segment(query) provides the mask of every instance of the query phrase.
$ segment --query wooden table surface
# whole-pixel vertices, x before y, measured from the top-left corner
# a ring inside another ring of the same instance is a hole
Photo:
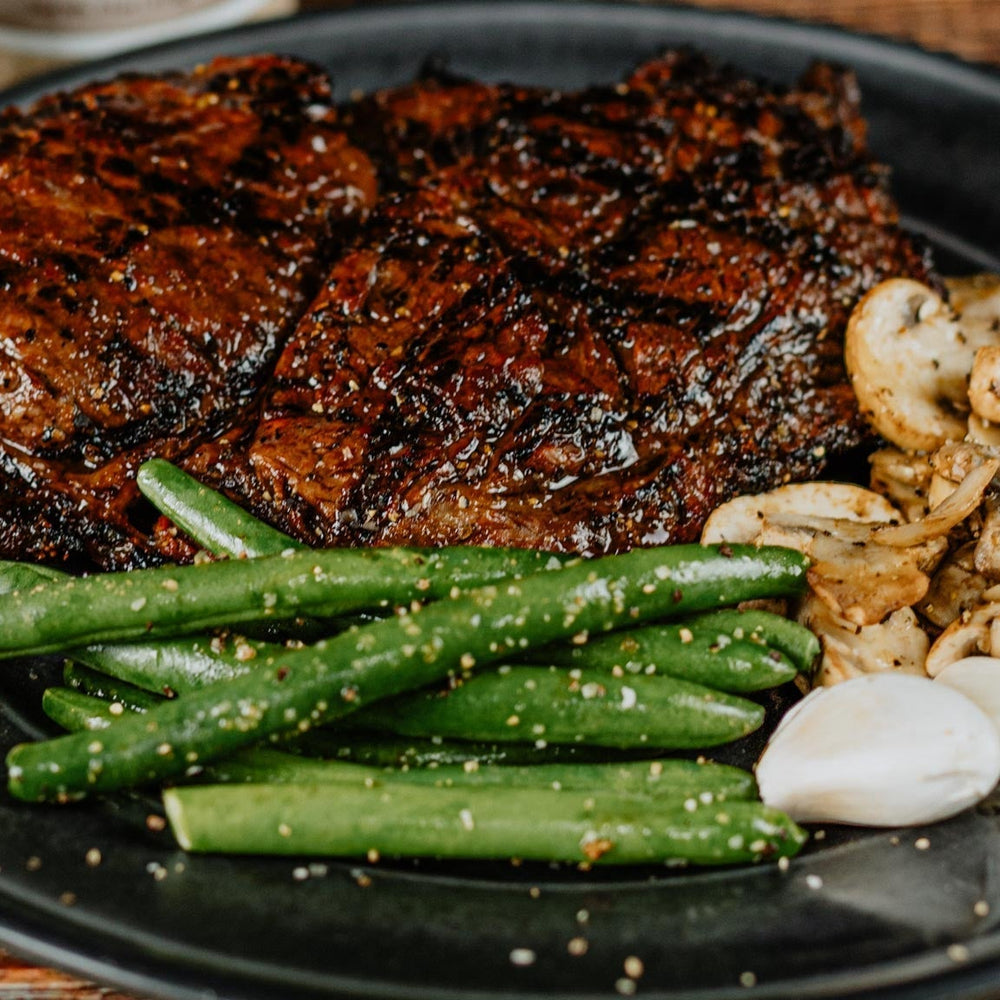
[[[856,30],[915,42],[931,50],[953,53],[967,59],[1000,65],[1000,0],[831,0],[688,0],[694,5],[709,8],[739,9],[801,19],[819,23],[834,23]],[[55,970],[39,968],[0,952],[0,1000],[137,1000]],[[302,0],[301,7],[310,11],[346,5],[328,0]]]

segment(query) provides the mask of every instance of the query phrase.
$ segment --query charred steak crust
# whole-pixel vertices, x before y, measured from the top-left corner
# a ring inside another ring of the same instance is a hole
[[[870,159],[852,75],[819,66],[791,90],[749,80],[683,50],[651,60],[618,86],[563,93],[433,76],[335,108],[323,75],[294,61],[262,57],[220,61],[189,75],[124,78],[50,99],[0,123],[0,267],[4,267],[3,432],[0,448],[0,554],[125,566],[177,555],[141,518],[130,479],[138,462],[154,452],[174,459],[296,536],[318,545],[477,542],[596,553],[696,537],[711,507],[737,493],[816,475],[865,436],[841,363],[842,334],[850,307],[866,289],[887,275],[932,276],[925,252],[899,231],[884,169]]]
[[[175,458],[245,418],[265,383],[270,368],[318,283],[332,237],[344,230],[343,218],[358,214],[375,200],[375,174],[367,156],[348,142],[336,121],[327,77],[308,65],[276,57],[218,60],[189,74],[124,77],[44,99],[27,112],[8,110],[0,121],[0,385],[3,391],[0,442],[0,553],[122,566],[143,561],[150,544],[126,514],[135,494],[130,479],[138,462],[155,453]]]
[[[898,228],[883,169],[870,160],[852,76],[819,66],[794,90],[770,87],[713,67],[696,54],[681,51],[647,63],[620,87],[565,94],[471,84],[428,83],[375,99],[388,122],[384,150],[404,187],[381,203],[354,243],[334,263],[328,281],[283,351],[248,453],[251,472],[242,499],[314,544],[458,543],[511,544],[594,553],[696,538],[711,507],[734,495],[820,474],[830,460],[856,447],[866,435],[841,365],[842,335],[850,307],[876,281],[891,274],[930,275],[928,259]]]

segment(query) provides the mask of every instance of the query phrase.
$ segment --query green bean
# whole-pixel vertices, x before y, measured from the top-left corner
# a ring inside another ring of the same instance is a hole
[[[326,753],[354,758],[362,750],[341,744],[356,743],[355,733],[361,732],[363,744],[388,734],[422,738],[428,743],[420,752],[411,744],[390,750],[391,754],[404,753],[413,759],[426,754],[441,759],[445,752],[463,760],[542,756],[538,744],[559,744],[635,750],[709,747],[737,739],[760,727],[764,710],[756,704],[667,676],[616,678],[603,673],[519,665],[503,665],[498,670],[473,675],[443,697],[440,691],[409,693],[357,712],[336,730],[337,736],[315,732],[311,740],[326,739],[332,748]],[[179,642],[90,648],[74,654],[109,670],[111,676],[70,664],[64,673],[67,684],[130,704],[146,691],[180,695],[221,679],[237,677],[253,670],[256,659],[238,661],[230,655],[224,664],[211,659],[199,643],[189,665],[185,645]],[[498,742],[536,744],[522,754],[508,749],[501,754],[496,746]],[[469,741],[486,745],[474,753]],[[281,647],[271,646],[270,657],[278,654]],[[440,746],[442,739],[453,741],[447,749]],[[464,740],[464,747],[454,747],[455,740]],[[110,655],[90,656],[96,650]]]
[[[811,675],[821,651],[819,640],[813,632],[794,621],[764,610],[726,608],[697,617],[700,624],[739,639],[745,639],[779,651],[789,658],[796,666],[798,671],[807,676]]]
[[[267,662],[285,648],[282,644],[262,641],[232,634],[221,634],[157,640],[139,643],[97,644],[73,650],[70,655],[78,662],[147,690],[162,693],[180,693],[242,675],[252,670],[256,663]]]
[[[44,690],[42,696],[42,708],[47,717],[61,727],[71,732],[91,732],[106,729],[115,722],[124,714],[136,711],[136,706],[101,698],[70,687],[49,687]]]
[[[281,621],[304,615],[327,617],[373,607],[390,607],[416,600],[441,598],[456,588],[471,587],[559,564],[558,558],[523,550],[457,547],[452,549],[422,550],[396,549],[297,551],[251,560],[230,560],[190,566],[172,566],[45,583],[9,594],[0,607],[0,658],[54,652],[93,643],[116,642],[198,632],[211,627],[235,627],[246,622]]]
[[[729,619],[718,620],[713,612],[674,623],[652,625],[594,638],[582,644],[555,646],[545,651],[552,663],[565,666],[608,671],[626,675],[660,674],[684,679],[728,692],[752,692],[779,686],[795,678],[799,668],[782,650],[764,644],[750,626],[744,630]],[[789,621],[783,623],[815,640],[813,634]]]
[[[624,748],[658,747],[666,749],[708,747],[738,739],[757,729],[763,721],[763,708],[751,702],[664,674],[615,677],[607,671],[582,671],[538,666],[504,665],[498,670],[473,675],[451,691],[407,694],[354,714],[352,726],[410,736],[492,741],[549,741]],[[233,678],[253,671],[258,660],[268,663],[282,647],[257,645],[249,659],[238,660],[233,653],[214,660],[207,643],[185,644],[179,641],[136,646],[92,647],[76,654],[82,661],[154,692],[182,694],[223,678]]]
[[[346,782],[391,788],[400,783],[445,788],[532,788],[602,792],[649,798],[669,798],[680,803],[693,797],[701,802],[755,799],[756,787],[752,774],[732,766],[668,758],[629,762],[543,763],[528,765],[482,765],[472,770],[458,765],[393,770],[299,756],[266,748],[256,748],[211,765],[211,778],[220,783],[242,783],[309,784]]]
[[[163,459],[155,458],[144,463],[138,471],[136,480],[140,490],[147,499],[197,544],[213,554],[238,558],[248,558],[279,554],[289,549],[307,548],[303,544],[265,523],[229,500],[222,494],[203,485],[178,467]]]
[[[68,575],[56,569],[42,565],[0,560],[0,596],[7,595],[20,590],[29,589],[43,583],[65,580]]]
[[[163,700],[161,696],[121,680],[72,661],[66,661],[63,672],[63,681],[66,686],[103,700],[118,703],[125,708],[138,711],[144,711],[157,706]]]
[[[712,762],[671,759],[611,762],[540,763],[528,765],[479,764],[457,763],[427,767],[402,767],[366,766],[346,761],[307,757],[266,747],[251,747],[215,763],[193,777],[197,780],[221,783],[311,783],[346,782],[371,785],[399,780],[442,787],[528,787],[595,791],[610,790],[623,795],[668,796],[680,801],[695,797],[702,802],[756,798],[756,786],[752,775],[742,769]],[[133,711],[119,702],[109,702],[71,688],[54,687],[43,692],[43,708],[53,721],[71,731],[101,731],[116,723],[125,711]]]
[[[361,856],[428,856],[438,858],[510,858],[590,864],[634,864],[657,863],[711,865],[753,862],[796,854],[807,835],[786,815],[756,802],[686,803],[580,791],[482,786],[477,788],[427,788],[400,783],[385,787],[359,788],[342,785],[211,785],[170,788],[164,794],[165,812],[179,844],[187,851],[257,854]]]
[[[808,561],[790,549],[744,546],[690,546],[636,550],[624,555],[577,561],[558,568],[460,594],[354,630],[302,650],[286,650],[252,673],[169,700],[144,715],[125,718],[98,737],[76,733],[47,742],[15,746],[7,756],[9,787],[15,797],[32,800],[73,798],[169,778],[274,735],[304,730],[347,714],[377,700],[435,683],[455,670],[507,660],[513,652],[587,632],[600,632],[665,616],[686,614],[766,596],[785,596],[802,590]]]
[[[736,740],[758,729],[764,719],[764,709],[751,701],[673,677],[638,675],[622,679],[599,671],[520,666],[479,673],[449,689],[407,694],[381,702],[354,715],[352,722],[405,735],[501,741],[541,740],[557,743],[581,743],[622,748],[652,746],[667,749],[711,747]]]
[[[626,750],[594,746],[557,744],[534,740],[530,742],[488,742],[458,739],[407,737],[350,726],[350,732],[345,732],[341,723],[313,729],[288,743],[288,748],[329,759],[337,759],[383,767],[430,768],[452,765],[470,766],[493,765],[510,766],[546,763],[582,763],[621,762],[650,759],[658,754],[657,748],[645,747]]]
[[[168,517],[197,544],[214,555],[233,558],[255,558],[308,547],[242,509],[219,492],[204,485],[170,462],[159,458],[148,460],[138,471],[137,482],[142,492],[160,512]],[[352,615],[348,621],[300,619],[295,622],[294,631],[298,638],[314,641],[361,621],[366,615]]]

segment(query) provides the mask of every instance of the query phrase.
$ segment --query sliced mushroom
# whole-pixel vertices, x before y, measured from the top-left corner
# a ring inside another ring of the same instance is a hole
[[[934,677],[950,664],[970,656],[991,655],[993,650],[991,627],[1000,614],[1000,602],[990,601],[967,612],[952,622],[937,638],[930,647],[925,664],[925,670],[929,676]],[[983,596],[989,598],[989,590]]]
[[[1000,450],[1000,427],[980,418],[974,413],[969,413],[966,441],[994,448]]]
[[[995,342],[1000,341],[1000,274],[983,273],[974,275],[947,279],[945,283],[952,308],[960,316],[964,330],[979,343],[986,343],[990,337]]]
[[[950,440],[961,440],[966,433],[968,411],[967,380],[977,348],[995,340],[972,337],[961,328],[952,311],[931,288],[909,279],[896,278],[880,283],[863,298],[851,316],[845,340],[845,364],[861,408],[881,435],[899,448],[928,452]]]
[[[894,612],[883,622],[866,626],[857,626],[839,616],[821,599],[811,596],[802,603],[798,617],[799,622],[812,630],[822,642],[822,656],[815,682],[817,686],[830,686],[852,678],[871,673],[895,672],[917,675],[924,675],[924,663],[930,643],[915,614],[910,608],[902,608]]]
[[[905,547],[922,544],[935,538],[946,536],[951,530],[964,521],[982,504],[987,489],[991,484],[1000,466],[1000,461],[991,458],[972,468],[945,500],[936,506],[921,520],[902,525],[879,526],[873,532],[873,539],[880,544],[897,547]]]
[[[974,276],[950,279],[946,283],[952,308],[957,314],[962,333],[971,345],[979,345],[975,355],[969,381],[969,395],[971,410],[968,421],[967,438],[972,441],[994,447],[1000,447],[1000,393],[1000,275],[980,274]]]
[[[873,491],[885,496],[902,514],[906,521],[914,521],[924,516],[929,508],[928,497],[933,471],[928,457],[909,454],[897,448],[886,447],[874,452],[870,457],[870,487]]]
[[[916,611],[937,628],[944,629],[963,614],[982,602],[984,593],[991,582],[976,569],[975,562],[976,542],[969,542],[949,554],[934,574],[925,597],[917,604]]]
[[[970,405],[973,413],[983,420],[993,423],[1000,423],[1000,346],[980,347],[976,353],[970,375],[968,393]]]
[[[750,543],[759,539],[765,519],[774,519],[787,514],[841,519],[854,522],[895,522],[900,520],[900,514],[886,498],[875,492],[853,484],[843,483],[819,482],[787,485],[759,495],[738,497],[720,506],[709,517],[703,529],[701,540],[704,544],[729,543]]]
[[[936,539],[904,549],[874,544],[872,534],[881,525],[833,518],[775,512],[759,520],[759,533],[750,540],[760,544],[790,547],[807,554],[811,560],[808,577],[810,587],[834,612],[853,624],[860,626],[878,623],[894,611],[913,604],[923,598],[931,582],[928,573],[935,568],[947,549],[945,539]]]
[[[788,546],[809,555],[812,561],[808,576],[811,588],[838,615],[857,626],[876,624],[898,609],[912,605],[924,596],[930,584],[928,572],[934,569],[948,548],[945,541],[917,527],[919,533],[933,536],[902,549],[872,542],[876,531],[912,528],[898,523],[898,511],[881,495],[851,484],[815,483],[786,486],[758,496],[738,498],[715,511],[705,526],[701,541],[708,543],[724,541]]]
[[[986,496],[981,512],[982,521],[974,552],[974,565],[977,572],[992,583],[1000,582],[1000,498],[994,495]]]
[[[889,548],[872,542],[873,528],[841,522],[831,531],[817,531],[806,551],[812,561],[808,573],[810,588],[837,614],[854,625],[865,626],[879,623],[895,611],[912,606],[924,598],[930,584],[929,572],[935,568],[946,552],[947,544],[943,539],[934,539],[906,548]],[[779,535],[767,533],[762,538],[766,544],[777,544]]]

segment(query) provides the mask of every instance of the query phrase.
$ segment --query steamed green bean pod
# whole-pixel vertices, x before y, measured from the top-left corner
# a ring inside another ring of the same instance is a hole
[[[361,710],[351,720],[360,725],[410,736],[435,736],[493,741],[538,741],[628,748],[648,746],[672,749],[711,747],[737,740],[759,728],[764,719],[764,709],[752,701],[667,675],[638,675],[620,679],[604,672],[525,666],[504,667],[500,670],[484,671],[450,688],[402,695]]]
[[[172,566],[51,581],[8,594],[0,606],[0,658],[55,652],[93,643],[130,641],[197,632],[213,627],[235,627],[248,622],[286,621],[301,615],[330,617],[370,608],[389,607],[445,597],[456,588],[469,588],[559,565],[561,560],[541,553],[510,549],[458,547],[449,549],[293,550],[252,560],[231,560],[186,566]]]
[[[163,514],[200,546],[216,555],[238,558],[252,558],[267,555],[276,555],[289,549],[306,548],[301,543],[257,518],[218,492],[202,484],[175,465],[163,459],[155,458],[147,461],[139,469],[136,478],[140,491]]]
[[[545,762],[518,765],[494,763],[454,763],[429,766],[372,766],[343,760],[312,757],[273,748],[252,747],[219,761],[190,777],[195,781],[219,783],[312,783],[345,782],[370,785],[399,781],[438,787],[522,787],[612,791],[617,795],[665,796],[681,802],[693,796],[702,802],[755,798],[757,789],[751,773],[738,768],[706,761],[665,758],[621,761]],[[110,702],[69,687],[52,687],[43,692],[43,708],[52,720],[70,731],[98,732],[114,725],[125,711],[137,711],[118,702]]]
[[[726,864],[752,862],[796,854],[807,836],[788,816],[756,802],[653,799],[584,791],[482,786],[434,788],[395,783],[384,787],[362,788],[328,784],[212,785],[169,788],[164,794],[166,813],[179,844],[188,851],[256,854],[370,856],[419,856],[439,858],[517,859],[596,864]]]

